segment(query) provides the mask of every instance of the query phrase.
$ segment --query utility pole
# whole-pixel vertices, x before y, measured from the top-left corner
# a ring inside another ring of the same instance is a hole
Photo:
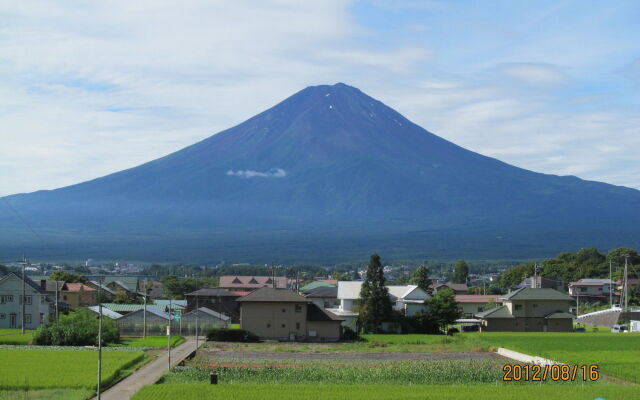
[[[610,258],[609,269],[609,291],[610,305],[611,309],[613,307],[612,298],[612,294],[613,290],[612,285],[612,261]]]
[[[533,288],[537,288],[538,284],[537,276],[538,270],[538,266],[537,262],[535,262],[534,267],[534,281],[532,287]]]
[[[26,280],[25,272],[25,268],[27,263],[26,256],[23,255],[23,259],[21,263],[22,267],[22,283],[21,306],[21,332],[23,335],[26,333],[25,326],[25,319],[26,305],[25,307],[26,299],[26,285],[25,278]]]
[[[628,262],[629,254],[625,254],[624,278],[624,309],[626,310],[628,307]]]
[[[143,314],[143,337],[146,337],[146,324],[147,304],[147,283],[146,278],[143,282],[144,297]]]
[[[169,302],[169,324],[167,332],[168,342],[168,368],[170,371],[171,365],[171,353],[170,355],[171,347],[171,331],[172,311],[172,301],[170,297]]]
[[[101,339],[102,327],[102,319],[103,315],[102,310],[102,304],[100,300],[98,308],[99,312],[98,347],[98,369],[97,392],[97,400],[101,400],[101,381],[102,359],[102,353],[101,355],[102,349]],[[101,277],[99,282],[98,289],[98,297],[101,301],[101,291],[102,285],[104,281],[104,277]]]
[[[196,295],[196,325],[195,329],[196,343],[196,352],[198,348],[198,340],[199,314],[199,298],[197,294]]]

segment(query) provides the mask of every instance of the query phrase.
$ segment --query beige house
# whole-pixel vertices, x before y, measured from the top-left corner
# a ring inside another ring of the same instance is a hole
[[[488,307],[489,304],[494,304],[494,307],[502,304],[502,300],[499,295],[456,295],[455,298],[463,315],[463,318],[473,318],[477,313],[486,311],[489,308],[494,308],[492,307]]]
[[[258,289],[251,293],[236,300],[240,303],[240,327],[257,335],[262,339],[300,341],[339,341],[341,334],[341,319],[334,314],[315,305],[311,300],[289,290],[266,287]]]
[[[568,313],[574,298],[553,289],[535,288],[521,288],[502,297],[503,305],[481,313],[477,313],[476,317],[481,320],[481,331],[487,331],[547,332],[567,332],[573,330],[573,315]]]
[[[570,296],[577,298],[582,302],[599,301],[608,302],[610,296],[617,298],[617,295],[613,292],[614,288],[614,283],[608,279],[580,279],[579,281],[571,282],[568,287]]]

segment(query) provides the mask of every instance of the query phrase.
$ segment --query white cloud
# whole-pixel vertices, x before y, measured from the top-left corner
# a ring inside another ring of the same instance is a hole
[[[566,84],[569,79],[559,68],[551,64],[531,63],[510,63],[502,65],[501,69],[503,73],[511,77],[526,83],[536,85],[551,85],[553,86]]]
[[[244,178],[252,178],[256,177],[271,178],[281,178],[287,175],[286,171],[280,168],[273,168],[269,170],[264,172],[249,170],[240,170],[236,171],[230,170],[227,171],[226,175],[231,176],[236,176]]]

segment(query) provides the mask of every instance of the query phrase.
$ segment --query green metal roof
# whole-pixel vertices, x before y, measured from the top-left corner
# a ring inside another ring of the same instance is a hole
[[[144,304],[126,304],[106,303],[102,303],[102,306],[109,309],[109,310],[121,313],[122,312],[133,312],[144,308]],[[153,306],[153,304],[148,304],[147,307]]]
[[[515,300],[560,300],[573,301],[573,298],[554,289],[546,288],[530,288],[526,287],[514,291],[510,293],[503,297],[503,299],[508,301]]]
[[[318,281],[314,281],[300,288],[300,291],[307,292],[305,291],[310,291],[319,287],[337,287],[337,286],[327,282]]]
[[[484,319],[501,318],[514,318],[506,306],[500,306],[474,315],[478,318]]]

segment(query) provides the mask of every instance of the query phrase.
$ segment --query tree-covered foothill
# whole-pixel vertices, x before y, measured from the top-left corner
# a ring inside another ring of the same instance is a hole
[[[628,248],[615,248],[604,254],[593,248],[581,249],[574,253],[570,252],[564,252],[553,258],[545,260],[540,264],[538,272],[541,276],[551,279],[556,279],[563,282],[565,291],[569,283],[587,278],[609,278],[610,265],[612,272],[612,280],[616,280],[622,278],[625,261],[625,255],[628,255],[629,274],[630,278],[640,277],[640,256],[636,250]],[[521,283],[523,279],[532,276],[534,272],[534,262],[514,266],[504,271],[497,279],[497,286],[506,290]]]
[[[368,265],[366,278],[362,285],[360,293],[361,303],[357,322],[360,329],[365,332],[377,333],[381,331],[381,326],[382,322],[387,321],[391,318],[392,312],[392,306],[385,283],[384,271],[378,254],[372,254]]]
[[[59,321],[50,323],[42,326],[37,329],[34,335],[34,344],[41,345],[72,346],[93,346],[97,345],[98,332],[99,326],[98,315],[88,309],[80,308],[74,312],[64,315],[60,315]],[[119,342],[119,333],[115,325],[115,321],[109,318],[103,318],[101,340],[102,344],[115,343]]]

